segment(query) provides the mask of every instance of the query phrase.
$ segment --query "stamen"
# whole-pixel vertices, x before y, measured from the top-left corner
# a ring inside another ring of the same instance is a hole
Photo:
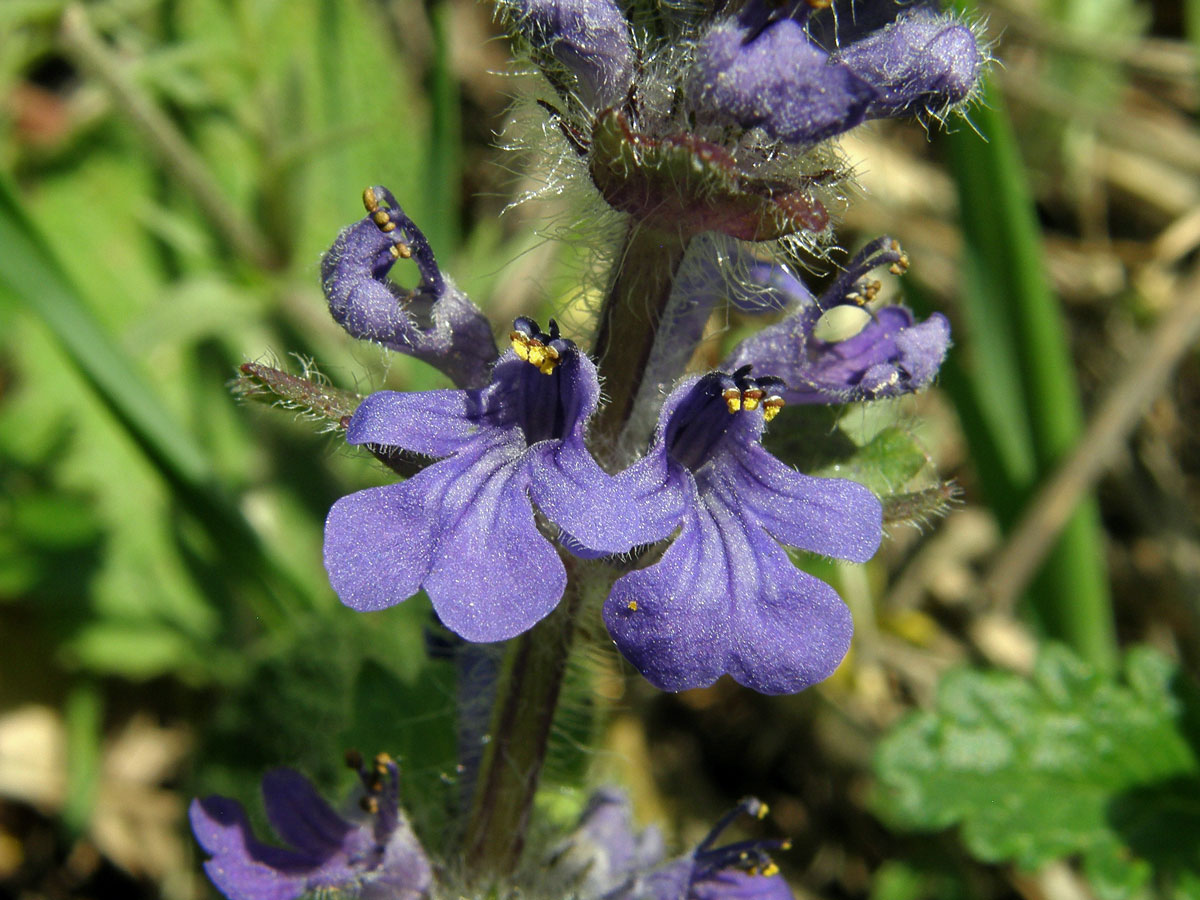
[[[750,388],[742,392],[742,408],[748,411],[752,411],[758,408],[760,402],[764,396],[766,392],[756,387]]]
[[[742,392],[736,388],[727,388],[722,393],[722,397],[730,414],[736,413],[742,409]]]
[[[627,603],[627,608],[631,611],[637,611],[638,607],[638,604],[636,600],[630,600],[628,604]]]
[[[764,420],[769,423],[775,418],[785,405],[784,399],[778,395],[769,395],[763,402]]]
[[[378,814],[379,808],[379,802],[376,796],[365,795],[360,799],[359,804],[360,808],[365,812],[372,815]]]
[[[377,196],[373,187],[368,186],[364,189],[362,197],[364,206],[367,212],[373,214],[379,209],[379,202]]]
[[[560,352],[541,338],[557,339],[557,325],[551,322],[551,335],[542,335],[531,321],[523,317],[514,322],[514,327],[509,336],[514,351],[518,358],[536,367],[542,374],[551,375],[561,360]]]

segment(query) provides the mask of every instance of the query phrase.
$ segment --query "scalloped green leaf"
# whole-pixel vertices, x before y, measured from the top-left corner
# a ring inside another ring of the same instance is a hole
[[[897,829],[930,830],[958,826],[969,852],[987,862],[1011,862],[1024,869],[1036,869],[1058,859],[1080,857],[1097,895],[1105,899],[1134,896],[1154,883],[1165,896],[1189,896],[1200,879],[1200,707],[1193,686],[1183,680],[1172,663],[1146,647],[1130,651],[1120,680],[1101,675],[1065,649],[1054,645],[1044,652],[1030,678],[999,671],[955,671],[943,678],[935,709],[918,713],[901,723],[879,746],[875,761],[878,812]]]

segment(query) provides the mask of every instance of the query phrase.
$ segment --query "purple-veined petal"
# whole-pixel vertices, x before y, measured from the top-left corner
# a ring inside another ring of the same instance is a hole
[[[491,442],[481,441],[450,458],[431,465],[400,484],[368,489],[339,499],[330,511],[325,527],[324,560],[331,584],[344,604],[360,611],[374,611],[394,605],[418,592],[437,559],[442,532],[456,523],[476,492],[496,466],[520,458],[521,448],[514,436],[498,430],[491,434]]]
[[[445,457],[463,448],[480,430],[477,392],[457,390],[434,390],[421,392],[382,391],[370,395],[360,404],[351,418],[346,437],[349,444],[374,444],[402,449],[432,457]]]
[[[527,630],[551,612],[561,598],[567,577],[558,553],[537,528],[528,494],[529,474],[521,454],[513,456],[511,446],[502,446],[471,462],[460,479],[448,484],[438,519],[433,566],[423,584],[442,623],[468,641],[483,642],[506,640]],[[457,463],[465,454],[440,464]]]
[[[355,827],[337,814],[317,792],[309,780],[293,769],[279,768],[267,772],[262,779],[262,791],[267,817],[279,837],[299,851],[320,859],[342,850],[344,840]]]
[[[189,819],[198,842],[211,857],[204,865],[205,871],[218,889],[231,900],[293,900],[308,890],[309,876],[321,861],[305,854],[263,844],[255,838],[241,804],[223,797],[212,796],[193,800],[189,810]]]
[[[849,612],[830,586],[796,569],[778,544],[739,509],[715,494],[700,497],[685,517],[681,531],[659,562],[619,578],[604,606],[604,621],[622,653],[658,688],[675,691],[709,685],[724,674],[764,694],[796,692],[832,674],[848,648],[852,627]]]
[[[676,490],[654,477],[640,477],[637,471],[612,477],[600,468],[581,441],[567,440],[556,446],[551,442],[530,449],[531,491],[533,499],[552,521],[559,525],[570,538],[563,543],[579,556],[591,557],[625,552],[637,545],[653,542],[669,534],[682,509]]]
[[[868,489],[853,481],[803,475],[780,461],[758,444],[752,444],[724,454],[713,463],[713,471],[708,477],[711,489],[728,503],[748,510],[751,518],[782,543],[816,553],[856,562],[866,562],[874,555],[882,539],[882,510],[880,502]]]
[[[437,513],[444,488],[458,473],[451,460],[428,468],[402,483],[364,490],[337,500],[325,523],[324,562],[332,587],[344,604],[359,611],[376,611],[399,603],[416,593],[432,566]]]

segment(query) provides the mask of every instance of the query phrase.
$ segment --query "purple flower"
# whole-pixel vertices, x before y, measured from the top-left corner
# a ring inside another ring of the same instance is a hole
[[[782,395],[787,402],[829,404],[857,400],[870,400],[918,391],[932,382],[947,352],[950,337],[949,322],[937,312],[919,324],[909,309],[893,305],[870,312],[862,306],[879,291],[879,283],[865,279],[871,269],[888,264],[898,273],[907,267],[907,258],[893,239],[883,236],[865,247],[819,300],[785,267],[764,265],[752,272],[764,287],[770,285],[798,310],[740,343],[722,365],[732,369],[753,363],[756,372],[783,380]]]
[[[189,810],[192,829],[202,848],[210,855],[203,867],[216,887],[231,900],[289,900],[317,890],[351,890],[363,900],[418,900],[428,895],[432,876],[429,862],[398,803],[398,768],[387,756],[379,756],[370,770],[362,766],[361,759],[354,759],[365,787],[364,808],[371,813],[367,822],[350,822],[332,809],[301,774],[286,768],[272,770],[263,777],[262,789],[267,816],[276,833],[291,847],[283,848],[262,843],[252,833],[244,809],[239,802],[215,795],[193,801]]]
[[[837,135],[861,123],[876,92],[848,68],[830,60],[828,53],[810,40],[801,23],[787,18],[762,29],[738,19],[730,19],[718,24],[703,37],[685,87],[688,101],[702,122],[735,123],[744,128],[761,127],[769,136],[791,143],[812,143]]]
[[[601,788],[592,795],[574,832],[555,848],[547,866],[548,884],[544,886],[546,893],[591,900],[609,896],[630,884],[637,875],[650,870],[663,861],[664,847],[662,833],[652,825],[639,833],[634,830],[632,811],[627,797],[622,791],[612,788]],[[560,889],[551,891],[551,883]]]
[[[587,108],[599,110],[623,101],[634,79],[634,55],[627,22],[618,5],[610,0],[505,0],[516,28],[537,51],[547,51],[574,76],[573,91]]]
[[[780,543],[860,563],[872,557],[881,539],[881,506],[868,489],[850,481],[805,477],[773,457],[760,443],[764,426],[784,405],[776,378],[751,379],[749,365],[731,374],[713,373],[685,381],[665,400],[649,454],[617,477],[619,482],[643,505],[645,526],[660,538],[680,529],[658,562],[620,577],[603,607],[604,620],[617,646],[653,685],[668,691],[705,686],[727,673],[744,685],[766,694],[796,692],[832,674],[848,648],[853,625],[848,611],[830,586],[794,567]]]
[[[356,338],[372,341],[418,358],[438,368],[461,387],[479,387],[487,382],[489,368],[497,353],[489,322],[474,304],[440,271],[426,238],[384,187],[376,186],[364,190],[364,202],[369,216],[343,230],[322,260],[322,284],[333,318]],[[413,258],[420,274],[420,282],[409,292],[399,288],[386,277],[396,260]]]
[[[875,89],[875,95],[866,112],[869,118],[898,117],[926,111],[936,113],[966,100],[974,89],[983,60],[974,32],[951,17],[922,7],[909,11],[884,28],[848,45],[835,55],[836,59]]]
[[[715,847],[717,839],[734,819],[745,813],[759,819],[767,814],[767,806],[754,798],[748,798],[724,816],[692,853],[651,871],[635,874],[623,887],[608,894],[606,900],[792,900],[790,887],[768,855],[770,849],[786,849],[791,845],[785,840],[751,840]]]
[[[424,588],[444,625],[471,642],[506,640],[528,629],[555,608],[567,583],[564,566],[551,542],[539,530],[531,499],[545,517],[565,530],[564,543],[602,555],[627,551],[638,540],[636,511],[613,479],[602,471],[583,444],[586,424],[598,402],[599,386],[594,365],[571,341],[560,338],[554,321],[544,335],[529,318],[514,322],[513,347],[495,363],[490,384],[482,389],[373,393],[352,415],[346,440],[442,458],[403,483],[365,490],[337,501],[325,526],[325,564],[335,591],[346,605],[365,612],[394,605]]]
[[[828,3],[799,0],[782,4],[751,0],[737,16],[718,21],[701,39],[684,87],[688,103],[700,122],[763,129],[770,137],[796,144],[811,144],[847,131],[868,118],[903,116],[924,110],[939,111],[965,100],[973,89],[983,59],[971,30],[953,20],[921,8],[897,17],[902,7],[896,2],[876,3],[868,10],[844,9],[847,18],[891,21],[884,28],[863,34],[851,25],[840,35],[835,10],[823,16],[834,24],[810,18]]]

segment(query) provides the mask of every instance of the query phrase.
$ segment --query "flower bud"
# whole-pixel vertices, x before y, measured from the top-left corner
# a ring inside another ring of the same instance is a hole
[[[831,59],[825,51],[810,40],[802,24],[786,18],[756,32],[754,27],[737,20],[728,20],[716,26],[702,39],[684,91],[700,122],[735,123],[743,128],[761,127],[769,136],[791,143],[814,143],[839,134],[862,122],[876,92],[847,67]]]
[[[983,58],[973,31],[948,16],[939,15],[927,9],[917,9],[899,18],[892,24],[850,45],[835,55],[836,59],[875,89],[876,94],[867,111],[869,118],[897,117],[928,111],[935,112],[966,100],[976,85]]]
[[[624,99],[633,81],[634,55],[627,22],[618,6],[611,0],[514,0],[504,5],[514,29],[529,42],[537,56],[548,54],[575,76],[575,84],[568,86],[586,106],[596,110],[617,104]],[[548,60],[538,59],[539,66]]]

